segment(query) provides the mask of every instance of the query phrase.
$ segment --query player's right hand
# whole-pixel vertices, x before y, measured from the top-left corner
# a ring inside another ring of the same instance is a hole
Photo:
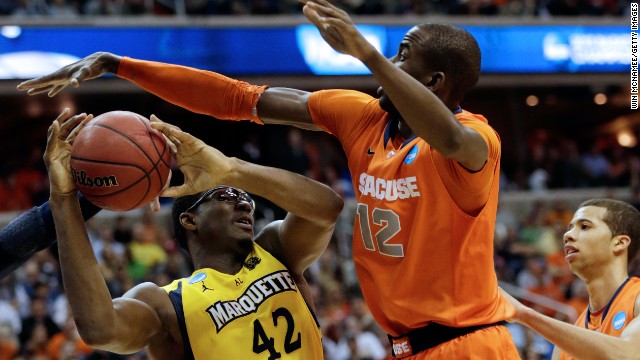
[[[78,133],[84,126],[88,122],[93,118],[93,115],[81,114],[69,117],[70,111],[67,107],[51,125],[48,131],[47,145],[44,155],[44,160],[49,176],[51,193],[56,193],[61,195],[76,194],[76,188],[72,177],[70,168],[71,148],[74,141]]]
[[[176,186],[169,187],[162,191],[160,195],[164,197],[178,197],[198,193],[222,184],[224,177],[230,173],[233,169],[231,159],[218,150],[206,144],[201,140],[195,137],[173,125],[163,122],[154,115],[151,115],[151,127],[161,132],[174,144],[175,148],[172,147],[176,161],[183,175],[185,180],[183,184]]]
[[[102,52],[97,52],[76,62],[63,67],[52,73],[33,79],[22,82],[16,88],[21,91],[26,91],[30,95],[34,95],[47,92],[49,97],[53,97],[63,89],[70,85],[78,87],[81,82],[99,77],[108,72],[116,73],[122,57],[110,53]]]

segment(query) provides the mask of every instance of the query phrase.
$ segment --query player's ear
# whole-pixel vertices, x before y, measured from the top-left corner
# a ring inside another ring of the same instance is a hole
[[[197,226],[195,220],[195,216],[188,212],[184,212],[186,213],[182,213],[179,217],[180,223],[184,228],[188,230],[193,231],[197,229]]]
[[[616,255],[620,255],[621,254],[627,250],[630,244],[631,240],[629,236],[625,235],[618,235],[612,238],[612,240],[613,250]]]
[[[435,92],[439,89],[444,85],[445,75],[443,72],[434,72],[430,74],[429,74],[426,80],[426,82],[425,86],[431,90],[433,92]]]

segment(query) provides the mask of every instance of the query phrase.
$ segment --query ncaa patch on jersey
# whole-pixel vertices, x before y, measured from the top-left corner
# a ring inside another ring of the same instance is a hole
[[[189,281],[189,284],[193,284],[198,282],[203,281],[207,278],[207,275],[204,273],[197,273],[199,274],[195,274]]]
[[[615,330],[619,330],[625,325],[626,321],[626,313],[624,312],[619,312],[613,317],[612,321],[612,325]]]
[[[412,148],[405,157],[404,159],[404,163],[408,165],[412,163],[416,158],[418,153],[418,145],[414,145]]]

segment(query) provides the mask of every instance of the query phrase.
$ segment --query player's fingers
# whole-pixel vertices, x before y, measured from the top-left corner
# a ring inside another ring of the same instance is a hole
[[[70,109],[69,108],[65,108],[58,116],[56,119],[56,121],[62,122],[66,119],[67,119],[70,113]]]
[[[155,197],[151,202],[149,205],[151,211],[155,213],[159,212],[161,208],[160,204],[159,197]]]
[[[56,85],[49,91],[48,96],[51,97],[55,96],[56,95],[65,88],[67,87],[67,84],[58,84],[60,85]]]
[[[35,95],[43,93],[48,92],[54,87],[50,85],[47,86],[39,88],[33,88],[28,90],[27,93],[29,95]]]
[[[57,119],[53,121],[48,130],[48,137],[47,135],[48,142],[59,133],[59,123],[58,119]]]
[[[55,146],[55,142],[59,132],[59,125],[60,127],[58,120],[56,119],[48,129],[47,142],[45,150],[45,157],[52,151]]]
[[[326,17],[331,18],[339,19],[346,22],[351,22],[350,18],[347,12],[339,8],[325,0],[314,0],[314,5],[316,9],[321,15]]]
[[[18,84],[16,88],[21,91],[23,90],[27,90],[35,88],[39,88],[50,85],[48,81],[43,81],[42,78],[37,78],[33,79],[27,80]]]
[[[70,80],[70,84],[76,87],[82,82],[86,80],[90,75],[91,74],[91,70],[89,66],[82,66],[79,70],[74,73]]]
[[[68,136],[67,140],[70,144],[74,144],[73,143],[78,134],[86,125],[89,122],[93,119],[93,116],[94,115],[90,114],[84,118],[77,126],[75,126]]]
[[[160,193],[160,196],[165,197],[169,197],[176,198],[181,196],[190,194],[191,192],[189,191],[190,187],[185,184],[183,184],[178,186],[174,186],[167,188]]]
[[[163,123],[165,122],[160,119],[154,114],[153,113],[150,117],[150,121],[153,123],[154,122]]]
[[[77,125],[87,117],[86,113],[82,113],[82,114],[75,115],[62,121],[61,124],[60,138],[67,138],[68,136]]]
[[[309,4],[305,4],[302,9],[303,13],[311,22],[315,24],[317,23],[313,21],[319,21],[320,17],[318,12],[314,7]]]
[[[167,123],[161,120],[156,116],[155,115],[151,115],[150,119],[151,125],[151,127],[160,131],[168,135],[170,129],[174,129],[181,130],[177,126]]]
[[[170,186],[171,181],[172,177],[172,171],[173,170],[169,169],[169,173],[168,174],[167,179],[163,188],[163,190],[169,188]]]

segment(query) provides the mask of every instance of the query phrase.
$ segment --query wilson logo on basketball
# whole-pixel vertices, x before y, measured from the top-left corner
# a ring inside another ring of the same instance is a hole
[[[101,176],[92,177],[88,175],[85,171],[81,170],[79,171],[72,168],[72,175],[75,183],[82,186],[89,187],[99,187],[97,188],[120,186],[115,175]]]

